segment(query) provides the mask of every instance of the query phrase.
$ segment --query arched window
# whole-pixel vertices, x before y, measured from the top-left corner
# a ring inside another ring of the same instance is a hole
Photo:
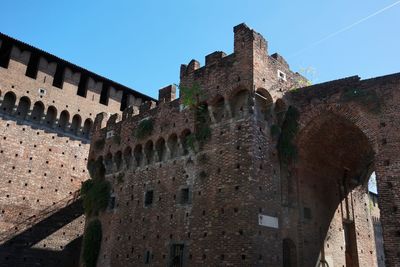
[[[61,112],[59,120],[59,127],[61,130],[65,130],[68,125],[69,121],[69,115],[68,111],[65,110]]]
[[[29,98],[25,96],[20,99],[17,109],[17,116],[23,119],[25,119],[30,109],[30,105],[31,103]]]
[[[127,147],[124,152],[124,159],[127,170],[128,169],[130,168],[132,159],[132,151],[131,147]]]
[[[73,116],[71,125],[70,130],[73,134],[77,135],[79,131],[81,124],[81,117],[77,114]]]
[[[157,160],[159,162],[165,160],[166,149],[165,144],[165,140],[162,138],[160,138],[156,143]]]
[[[2,111],[6,113],[11,114],[13,110],[15,103],[16,99],[16,95],[12,92],[7,92],[4,96],[2,106]]]
[[[195,141],[191,139],[193,138],[190,138],[191,134],[191,131],[187,129],[181,133],[181,139],[182,149],[183,155],[187,155],[188,154],[190,149],[192,148],[194,144],[191,142]]]
[[[213,102],[213,104],[211,105],[213,116],[216,122],[220,122],[225,116],[225,102],[223,97],[219,95],[220,96],[217,96]]]
[[[134,150],[134,155],[136,166],[136,167],[140,167],[142,165],[143,161],[143,156],[142,145],[139,144],[138,146],[137,144]]]
[[[109,173],[113,171],[113,163],[112,154],[110,153],[108,153],[105,158],[105,164],[106,172]]]
[[[153,162],[154,154],[153,143],[150,139],[146,144],[145,146],[145,150],[146,162],[147,164],[151,164]]]
[[[35,103],[33,107],[31,116],[31,120],[36,122],[40,122],[44,113],[44,106],[42,102],[40,101],[39,101]]]
[[[176,134],[172,134],[168,139],[168,146],[170,154],[170,158],[173,158],[177,156],[178,154],[178,143],[177,136]]]
[[[47,110],[45,119],[46,123],[46,125],[51,126],[49,127],[53,126],[56,120],[57,116],[57,109],[53,106],[49,106]]]
[[[249,94],[247,90],[242,90],[235,94],[235,95],[231,100],[232,110],[233,116],[238,118],[242,117],[248,112],[249,108]]]
[[[93,123],[91,119],[89,118],[85,120],[82,133],[85,138],[90,138],[91,131]]]
[[[256,106],[256,113],[257,117],[266,120],[270,117],[271,111],[273,104],[273,100],[271,96],[267,90],[263,88],[260,88],[256,90],[255,98],[256,102],[255,104]]]

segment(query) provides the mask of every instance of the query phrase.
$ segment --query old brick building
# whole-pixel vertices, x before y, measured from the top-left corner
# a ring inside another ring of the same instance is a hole
[[[177,99],[175,86],[168,86],[160,90],[158,102],[145,102],[139,107],[129,107],[120,115],[98,114],[95,120],[93,136],[88,162],[98,162],[105,170],[104,180],[111,184],[111,195],[108,208],[97,216],[90,217],[89,221],[100,220],[102,237],[97,266],[348,266],[377,266],[373,229],[367,191],[368,178],[374,170],[377,175],[386,260],[386,266],[400,266],[399,157],[400,103],[400,73],[362,81],[357,76],[311,86],[297,73],[293,73],[284,59],[279,54],[267,55],[267,41],[260,35],[243,24],[234,27],[234,53],[227,55],[220,51],[206,56],[204,67],[194,60],[180,68],[181,97]]]
[[[137,105],[150,98],[121,85],[0,33],[0,213],[0,266],[77,266],[79,258],[79,248],[84,226],[84,220],[81,202],[78,198],[81,182],[88,178],[86,166],[89,149],[89,140],[94,118],[98,112],[118,112],[121,108],[121,101],[125,105]]]
[[[160,90],[158,101],[7,36],[0,34],[0,191],[0,266],[77,266],[81,237],[85,221],[79,191],[82,183],[89,177],[86,166],[97,161],[105,171],[104,179],[112,186],[107,209],[87,218],[87,225],[97,220],[101,221],[101,245],[96,266],[377,266],[373,229],[374,221],[370,211],[367,190],[368,179],[373,170],[377,174],[386,266],[400,266],[399,166],[400,73],[366,80],[353,77],[311,86],[302,76],[291,71],[286,61],[278,54],[267,55],[267,41],[260,35],[243,24],[234,27],[234,52],[229,55],[219,51],[206,56],[204,67],[194,60],[180,68],[181,97],[176,99],[176,86],[168,86]]]

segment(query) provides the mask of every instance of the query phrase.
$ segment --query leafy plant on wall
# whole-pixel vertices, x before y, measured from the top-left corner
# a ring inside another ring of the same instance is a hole
[[[200,149],[211,137],[211,128],[209,127],[208,108],[207,104],[200,102],[200,96],[202,93],[202,88],[197,84],[195,84],[190,87],[179,87],[181,92],[181,102],[184,107],[189,108],[193,112],[195,125],[195,131],[185,139],[186,145],[195,151],[195,143],[197,142]]]
[[[83,249],[82,256],[85,267],[95,267],[99,253],[102,237],[102,229],[100,220],[97,217],[99,213],[107,208],[109,202],[111,191],[111,185],[105,178],[105,168],[101,158],[100,158],[95,161],[91,159],[88,163],[88,168],[91,178],[83,183],[81,189],[81,197],[82,197],[85,214],[89,222],[85,230],[82,248]]]

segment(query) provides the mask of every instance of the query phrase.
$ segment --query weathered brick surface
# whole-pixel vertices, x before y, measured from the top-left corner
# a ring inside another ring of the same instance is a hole
[[[171,266],[171,245],[184,245],[182,260],[185,266],[313,266],[324,262],[332,266],[377,266],[371,214],[368,206],[367,181],[372,170],[377,173],[386,261],[386,267],[399,266],[399,216],[398,172],[399,130],[400,74],[361,81],[357,76],[291,91],[306,83],[301,75],[292,72],[284,59],[278,54],[268,55],[266,40],[242,23],[234,28],[234,53],[215,52],[207,56],[203,67],[195,59],[180,68],[181,87],[197,85],[203,90],[198,99],[207,104],[212,137],[197,153],[187,147],[185,137],[195,131],[195,116],[189,108],[183,108],[181,99],[175,99],[175,86],[169,86],[160,90],[158,103],[138,92],[127,93],[127,88],[5,36],[1,36],[1,55],[7,55],[7,47],[12,42],[11,59],[8,64],[0,57],[0,130],[1,212],[0,229],[4,239],[0,249],[0,266],[75,266],[83,227],[82,207],[75,194],[87,177],[86,160],[102,159],[107,170],[106,179],[111,181],[115,205],[99,215],[104,231],[98,266]],[[274,125],[282,125],[284,112],[291,105],[300,111],[299,128],[293,141],[298,153],[289,164],[281,164],[277,147],[278,138],[270,133]],[[154,129],[150,135],[140,139],[133,135],[140,121],[147,118],[153,118]],[[260,214],[278,218],[278,228],[262,226],[259,222]],[[35,79],[26,76],[27,64],[32,74],[32,55],[39,55],[38,68]],[[57,66],[63,66],[62,90],[52,85],[58,74]],[[90,151],[86,122],[94,122]],[[145,193],[153,191],[153,204],[145,205]],[[189,189],[189,202],[182,203],[182,189]],[[348,90],[362,92],[361,96],[348,97]],[[50,105],[57,110],[56,120],[51,118]],[[103,139],[106,145],[100,149],[95,143]],[[70,114],[64,129],[63,115]],[[78,114],[81,122],[71,118]],[[115,113],[127,106],[121,115]]]
[[[396,203],[396,195],[384,187],[396,188],[395,181],[387,182],[388,176],[380,165],[389,163],[381,158],[389,158],[391,167],[398,137],[391,136],[384,149],[380,140],[385,136],[395,134],[396,118],[385,119],[387,132],[382,129],[382,118],[397,115],[399,75],[395,75],[362,81],[354,77],[292,91],[288,90],[305,84],[304,78],[290,70],[284,59],[277,54],[267,55],[265,38],[242,24],[235,27],[234,53],[229,55],[222,52],[215,52],[205,57],[206,66],[201,66],[195,59],[180,68],[181,87],[189,88],[197,84],[202,90],[199,99],[207,104],[212,137],[198,153],[191,151],[184,153],[184,134],[195,131],[193,114],[188,108],[182,109],[182,99],[172,100],[168,87],[160,91],[160,102],[156,107],[144,106],[139,111],[132,109],[123,113],[121,121],[100,114],[96,120],[89,160],[102,159],[107,169],[106,179],[111,182],[116,205],[100,215],[104,234],[98,266],[114,266],[141,265],[163,266],[171,264],[171,248],[173,244],[184,244],[183,262],[185,266],[286,266],[314,266],[324,262],[332,266],[377,266],[372,220],[368,205],[367,184],[369,176],[374,169],[377,173],[379,190],[384,194],[380,204]],[[282,113],[290,104],[300,111],[299,129],[293,141],[298,151],[297,157],[288,166],[280,163],[276,146],[278,138],[271,135],[271,126],[282,124]],[[398,237],[391,233],[399,219],[386,217],[384,224],[385,247],[388,251],[387,266],[398,266]],[[134,134],[139,122],[146,118],[153,118],[154,129],[150,136],[138,140]],[[343,94],[348,88],[376,92],[366,100],[344,98]],[[259,225],[258,218],[261,214],[279,218],[279,229]],[[181,188],[190,188],[191,202],[184,205],[179,203]],[[144,205],[145,193],[153,190],[153,203],[149,206]],[[105,140],[104,149],[94,146],[97,140]],[[170,142],[176,135],[178,149]],[[396,168],[390,167],[391,176],[396,177]],[[394,148],[388,153],[381,152],[389,147]],[[390,96],[392,103],[384,100]]]
[[[84,218],[81,203],[76,202],[81,185],[88,177],[86,168],[89,146],[89,134],[96,114],[100,112],[114,113],[120,111],[122,93],[126,88],[44,52],[6,36],[0,34],[0,58],[8,63],[0,67],[0,239],[0,266],[77,266],[79,257],[79,248],[84,226]],[[36,78],[25,76],[31,58],[39,56]],[[57,67],[63,67],[61,88],[53,86],[53,80]],[[110,91],[108,105],[99,103],[102,87]],[[87,83],[81,87],[86,90],[86,98],[77,94],[79,81],[86,77]],[[137,105],[143,95],[131,91],[129,101]],[[61,114],[69,114],[64,121]],[[7,43],[10,47],[7,52]]]

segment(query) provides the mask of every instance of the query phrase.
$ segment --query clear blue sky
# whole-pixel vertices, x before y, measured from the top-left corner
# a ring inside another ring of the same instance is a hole
[[[193,57],[204,63],[204,56],[218,49],[230,54],[233,49],[233,34],[232,27],[243,22],[262,34],[269,42],[269,53],[278,52],[284,56],[295,71],[310,67],[315,69],[314,82],[316,83],[357,74],[364,78],[400,72],[400,5],[395,6],[309,49],[303,50],[317,41],[366,17],[397,1],[391,0],[338,0],[332,1],[310,0],[304,1],[284,0],[276,1],[258,0],[168,1],[158,0],[114,1],[96,0],[65,1],[59,0],[9,0],[2,3],[0,31],[47,51],[76,64],[147,94],[156,97],[159,88],[169,84],[179,82],[179,68],[181,63],[188,63]]]

